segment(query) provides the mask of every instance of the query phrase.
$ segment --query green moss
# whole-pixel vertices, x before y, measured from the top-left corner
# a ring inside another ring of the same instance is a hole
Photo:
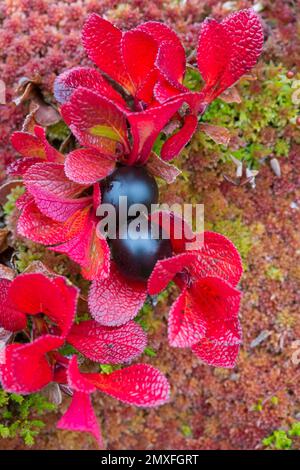
[[[258,412],[262,412],[263,408],[263,400],[261,399],[259,399],[256,404],[253,405],[252,410],[253,411]]]
[[[278,157],[282,156],[287,157],[289,153],[290,149],[290,145],[289,142],[288,142],[283,139],[278,139],[276,143],[274,148],[274,152]]]
[[[269,279],[281,282],[284,280],[284,276],[280,268],[278,268],[272,265],[269,265],[266,270],[265,273],[266,275]]]
[[[230,155],[234,155],[238,159],[247,162],[249,167],[258,168],[262,158],[273,153],[278,157],[284,157],[288,155],[292,138],[299,142],[300,137],[299,132],[295,124],[298,112],[297,106],[292,102],[293,82],[285,76],[287,71],[282,65],[264,64],[263,77],[256,83],[244,79],[237,86],[242,99],[242,103],[226,103],[219,99],[214,101],[202,117],[202,121],[227,128],[235,135],[240,135],[245,142],[245,146],[236,150],[230,149],[215,143],[201,132],[197,133],[192,144],[194,147],[203,148],[205,152],[213,151],[221,161],[230,161]],[[268,142],[264,136],[266,129],[276,129],[276,143]],[[294,124],[294,135],[284,136],[287,124]]]
[[[70,131],[66,124],[62,120],[52,125],[47,128],[47,136],[51,142],[59,141],[62,142],[69,136],[70,132]]]
[[[192,430],[190,426],[186,424],[183,424],[181,427],[181,431],[183,435],[183,436],[187,438],[192,437]]]
[[[282,430],[275,430],[271,435],[267,437],[262,440],[262,444],[266,447],[274,448],[277,450],[287,450],[291,448],[292,446],[293,441],[289,438],[286,431]]]
[[[274,432],[262,440],[262,444],[266,447],[273,449],[280,450],[288,450],[294,448],[294,438],[300,437],[300,422],[297,421],[292,424],[288,430],[279,429],[274,431]]]
[[[41,246],[32,246],[31,248],[18,242],[17,248],[15,254],[16,259],[15,260],[15,266],[19,272],[23,272],[32,262],[42,260],[44,256],[45,252],[45,248]]]
[[[45,397],[37,393],[28,396],[24,396],[15,394],[10,394],[0,389],[0,416],[1,420],[0,429],[0,437],[3,439],[19,437],[23,439],[24,443],[29,446],[33,445],[36,437],[45,425],[41,419],[36,419],[36,416],[40,416],[46,413],[46,412],[55,410],[55,405],[47,401]]]
[[[19,186],[14,187],[11,191],[6,197],[7,201],[3,206],[3,210],[5,215],[11,215],[14,210],[16,206],[16,201],[23,195],[25,191],[25,187],[21,185],[17,185]]]
[[[291,427],[289,431],[289,436],[294,437],[300,437],[300,422],[294,422]]]
[[[202,80],[199,71],[195,68],[189,66],[186,71],[183,84],[188,88],[193,91],[197,91],[200,89]]]
[[[145,354],[150,357],[154,357],[158,354],[156,352],[153,348],[149,347],[146,347],[144,351],[144,355]]]
[[[161,324],[161,320],[159,318],[155,318],[154,315],[153,302],[156,304],[160,302],[164,303],[167,298],[169,294],[168,289],[166,289],[154,299],[152,301],[148,300],[144,305],[135,319],[135,321],[141,325],[144,330],[148,332],[150,329],[154,330]]]
[[[121,369],[121,365],[102,364],[101,364],[100,365],[100,372],[104,374],[109,374],[116,370],[117,370]]]
[[[271,402],[273,406],[277,406],[279,403],[279,398],[277,396],[273,396],[272,398],[271,396],[270,402]]]

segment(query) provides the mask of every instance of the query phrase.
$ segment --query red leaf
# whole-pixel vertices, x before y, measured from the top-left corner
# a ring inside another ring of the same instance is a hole
[[[75,214],[90,206],[92,202],[92,197],[88,196],[75,199],[60,199],[56,197],[52,197],[48,195],[42,196],[42,193],[39,197],[35,197],[36,204],[43,214],[58,222],[65,222],[69,220]]]
[[[221,126],[212,125],[205,123],[201,123],[199,127],[200,127],[200,130],[210,137],[215,143],[220,144],[227,146],[228,146],[229,143],[232,135],[230,131],[227,129]]]
[[[124,107],[126,107],[126,103],[121,96],[108,82],[99,71],[91,68],[80,67],[76,67],[59,75],[56,79],[54,85],[54,94],[56,99],[62,104],[69,100],[72,94],[77,88],[82,87],[89,89],[115,102]]]
[[[125,152],[128,147],[126,118],[124,112],[114,103],[108,99],[90,90],[79,87],[72,95],[69,101],[62,106],[61,111],[64,119],[81,144],[94,147],[104,153],[114,155],[118,144],[123,146]]]
[[[49,144],[46,137],[46,132],[44,128],[40,126],[35,126],[34,128],[34,132],[36,136],[40,141],[43,145],[45,150],[46,155],[46,159],[50,162],[63,163],[64,161],[64,157],[62,154]]]
[[[0,326],[4,328],[9,331],[15,332],[16,331],[23,330],[26,326],[27,320],[26,316],[23,312],[18,310],[14,304],[8,299],[8,294],[12,281],[2,278],[0,281]]]
[[[242,333],[240,325],[238,318],[229,320],[221,321],[211,321],[208,326],[207,331],[206,337],[211,341],[213,341],[219,344],[232,345],[237,345],[241,344],[242,340]]]
[[[110,158],[106,155],[104,155],[95,149],[86,149],[84,148],[75,150],[68,154],[65,163],[65,172],[68,178],[80,184],[92,184],[106,177],[114,170],[116,163],[114,159]]]
[[[19,218],[17,229],[18,234],[38,243],[45,245],[49,245],[63,242],[67,239],[66,228],[63,223],[55,221],[41,213],[33,200],[25,205]]]
[[[181,172],[177,167],[164,161],[164,160],[160,159],[158,155],[152,152],[147,162],[147,169],[151,174],[155,176],[163,179],[170,184],[174,182]]]
[[[187,115],[184,120],[183,127],[169,138],[164,144],[161,151],[161,158],[167,161],[179,155],[179,154],[184,147],[189,141],[193,135],[197,128],[198,122],[198,118],[194,115]]]
[[[155,266],[148,281],[148,293],[151,295],[155,295],[165,289],[169,283],[176,275],[176,274],[181,272],[188,266],[194,262],[196,258],[195,254],[192,251],[191,253],[185,252],[169,258],[157,261]]]
[[[66,198],[73,197],[80,194],[86,187],[70,180],[66,176],[64,170],[64,165],[56,163],[44,162],[46,163],[38,163],[31,167],[27,174],[24,177],[24,182],[26,187],[32,195],[36,197],[55,196],[59,198]]]
[[[237,285],[241,277],[243,271],[241,258],[239,253],[231,241],[222,235],[212,232],[204,232],[204,244],[200,249],[196,251],[198,255],[197,259],[191,270],[195,278],[199,278],[209,276],[215,276],[225,280],[234,286]]]
[[[130,361],[142,353],[147,343],[146,335],[140,326],[136,323],[132,321],[118,327],[112,327],[102,326],[94,321],[90,320],[73,326],[67,340],[71,344],[82,354],[93,361],[98,362],[112,364],[117,364]]]
[[[142,364],[136,364],[123,369],[115,371],[110,374],[86,374],[89,380],[95,387],[103,392],[116,398],[125,403],[131,404],[136,406],[147,407],[157,406],[165,403],[169,398],[169,385],[165,376],[158,370],[150,365]]]
[[[159,50],[156,62],[157,67],[170,84],[176,87],[180,90],[184,90],[182,83],[185,70],[186,61],[185,54],[183,47],[179,40],[177,44],[173,44],[167,41],[162,43]]]
[[[74,237],[68,239],[65,243],[51,248],[54,252],[64,253],[81,266],[82,270],[82,274],[86,279],[91,280],[108,276],[110,264],[110,251],[106,240],[100,237],[96,230],[97,221],[94,216],[91,210],[90,210],[83,221],[81,228],[74,235]]]
[[[87,379],[87,374],[82,374],[79,369],[78,364],[78,360],[76,355],[73,355],[70,360],[68,366],[67,372],[68,384],[72,390],[74,390],[77,392],[82,392],[88,394],[90,394],[96,391],[96,389],[94,385],[90,383]]]
[[[44,160],[59,162],[63,162],[63,155],[61,154],[53,147],[47,142],[45,130],[39,126],[34,126],[34,135],[27,132],[16,132],[12,134],[11,138],[11,142],[13,146],[23,157],[28,158],[36,158]]]
[[[7,346],[5,350],[5,359],[4,363],[0,364],[0,374],[3,389],[9,392],[24,394],[34,393],[40,390],[52,380],[53,376],[53,371],[47,360],[45,354],[50,351],[59,347],[63,344],[64,340],[57,336],[45,335],[40,337],[31,343],[25,344],[19,344],[17,343]]]
[[[121,46],[122,32],[110,23],[96,14],[92,14],[85,23],[82,32],[82,41],[89,58],[95,62],[102,72],[104,72],[130,92],[133,87],[125,68],[121,51]]]
[[[91,402],[91,398],[88,394],[81,392],[74,392],[71,403],[69,407],[57,424],[57,428],[72,431],[88,432],[96,439],[98,444],[101,449],[104,447],[100,427]]]
[[[7,173],[11,176],[23,176],[29,168],[35,164],[40,162],[40,158],[28,157],[24,159],[23,158],[19,158],[10,164],[7,168]]]
[[[130,124],[133,138],[133,145],[130,158],[130,162],[133,163],[140,159],[141,163],[146,161],[152,149],[154,143],[160,133],[173,115],[178,111],[182,104],[182,100],[176,100],[171,103],[167,103],[163,105],[150,108],[145,111],[138,113],[129,113],[127,117]]]
[[[177,83],[182,81],[185,70],[185,52],[180,40],[176,33],[166,25],[160,22],[151,21],[142,24],[136,29],[138,29],[152,36],[152,37],[156,42],[159,47],[159,53],[156,61],[156,65],[159,69],[167,78],[171,82]]]
[[[178,85],[174,85],[169,83],[170,82],[162,78],[157,81],[157,82],[154,87],[154,95],[157,101],[162,104],[163,103],[169,100],[169,99],[177,97],[181,92],[179,89]]]
[[[207,322],[203,314],[199,310],[193,301],[187,289],[185,288],[172,306],[169,313],[168,324],[168,337],[170,345],[174,347],[186,348],[198,343],[205,335]]]
[[[122,53],[125,67],[135,90],[138,92],[143,87],[143,96],[146,96],[147,102],[152,93],[154,84],[152,79],[149,82],[150,73],[153,72],[157,51],[157,46],[155,41],[149,35],[138,29],[124,32],[121,43]],[[148,84],[148,91],[146,89]]]
[[[93,282],[89,294],[89,308],[94,319],[102,325],[111,326],[118,326],[123,324],[134,318],[146,300],[147,293],[145,284],[127,279],[119,273],[115,266],[111,264],[110,276],[105,279]]]
[[[32,315],[43,313],[59,327],[61,335],[66,336],[70,329],[75,316],[78,294],[78,288],[68,285],[65,278],[59,276],[50,278],[38,273],[31,273],[29,274],[22,274],[16,277],[12,282],[8,294],[10,302],[21,312]]]
[[[200,358],[204,362],[209,365],[216,366],[214,367],[232,368],[235,366],[237,357],[239,350],[239,345],[236,344],[234,345],[219,344],[211,341],[205,338],[200,342],[196,345],[192,347],[192,350],[196,356]]]
[[[195,282],[194,282],[190,288],[190,294],[193,298],[198,310],[206,320],[208,324],[212,324],[216,325],[217,322],[223,322],[229,320],[237,320],[241,297],[241,292],[234,288],[227,282],[222,279],[215,277],[205,277]]]
[[[253,10],[247,9],[231,14],[220,23],[212,19],[207,19],[202,25],[198,47],[198,67],[206,83],[205,90],[207,100],[211,101],[233,84],[245,73],[249,71],[255,64],[261,52],[263,44],[263,35],[262,26],[259,18]]]
[[[20,153],[24,157],[29,158],[33,158],[46,159],[46,154],[44,146],[40,139],[36,136],[32,134],[25,132],[14,132],[11,137],[11,141],[12,145],[16,151]]]

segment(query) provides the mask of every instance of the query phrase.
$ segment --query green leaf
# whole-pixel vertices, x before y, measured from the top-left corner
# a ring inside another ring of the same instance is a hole
[[[111,140],[119,142],[121,141],[120,135],[111,127],[106,125],[100,125],[100,124],[95,126],[88,129],[89,133],[94,136],[109,138]]]

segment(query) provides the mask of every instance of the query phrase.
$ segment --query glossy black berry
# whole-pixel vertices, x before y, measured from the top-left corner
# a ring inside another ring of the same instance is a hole
[[[125,224],[119,229],[118,236],[115,240],[111,240],[111,250],[113,258],[122,274],[131,279],[139,281],[146,281],[149,277],[157,261],[172,256],[172,249],[170,240],[166,238],[164,239],[160,230],[159,239],[154,239],[151,233],[151,224],[140,224],[139,232],[140,238],[136,239],[131,235],[130,224]]]
[[[119,209],[119,196],[127,196],[127,205],[129,209],[132,204],[142,204],[146,206],[148,211],[150,212],[151,204],[156,204],[158,201],[158,187],[154,177],[148,173],[145,167],[139,167],[121,166],[115,170],[112,174],[103,181],[101,186],[102,192],[102,203],[111,204],[117,209]]]

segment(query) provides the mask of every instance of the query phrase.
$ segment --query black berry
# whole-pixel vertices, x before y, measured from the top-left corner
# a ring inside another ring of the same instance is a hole
[[[136,239],[131,236],[131,232],[128,224],[124,224],[119,230],[117,238],[111,241],[111,250],[113,258],[122,274],[129,278],[139,281],[146,281],[149,277],[157,261],[172,256],[172,249],[170,240],[166,238],[164,240],[161,229],[158,239],[154,239],[151,235],[151,223],[141,224],[139,231],[140,238]],[[124,239],[120,238],[122,237],[127,237]]]
[[[142,204],[146,206],[148,211],[150,212],[151,204],[156,204],[158,201],[158,187],[154,177],[150,175],[144,167],[139,167],[121,166],[102,182],[102,203],[112,204],[117,209],[119,209],[119,196],[127,196],[127,202],[128,208],[133,204]]]

